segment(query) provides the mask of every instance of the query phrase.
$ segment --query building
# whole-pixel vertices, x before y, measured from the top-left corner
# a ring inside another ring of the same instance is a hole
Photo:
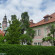
[[[47,34],[50,33],[50,29],[49,29],[52,24],[55,24],[55,13],[54,13],[50,15],[47,15],[43,17],[44,19],[37,23],[29,25],[31,26],[29,27],[31,27],[36,31],[33,41],[32,45],[40,45],[47,46],[51,46],[51,43],[49,42],[44,42],[43,44],[42,39],[45,37],[47,37]]]
[[[6,29],[7,28],[7,18],[6,15],[4,17],[2,22],[2,28],[1,28],[1,23],[0,23],[0,35],[4,36],[5,35]],[[1,30],[2,29],[2,30]]]
[[[5,30],[7,27],[7,19],[6,15],[5,15],[2,22],[2,30],[5,34],[6,30]]]

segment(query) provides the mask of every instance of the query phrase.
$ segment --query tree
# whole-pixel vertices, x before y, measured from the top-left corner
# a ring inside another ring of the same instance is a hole
[[[47,42],[49,41],[51,44],[52,42],[52,37],[50,36],[48,36],[42,39],[44,43],[44,41],[48,41]]]
[[[0,44],[4,44],[5,42],[4,43],[5,37],[5,36],[0,35]]]
[[[34,37],[35,31],[31,28],[30,28],[26,30],[26,33],[21,35],[20,39],[23,45],[23,43],[25,43],[29,45],[31,45],[32,41],[32,40]]]
[[[9,21],[9,25],[10,23],[8,30],[7,29],[6,39],[9,44],[19,44],[19,38],[21,34],[21,31],[20,22],[17,18],[16,15],[12,15],[11,17],[11,21]]]
[[[26,34],[22,34],[20,38],[22,46],[24,42],[24,44],[32,45],[31,44],[32,40],[32,36],[31,38],[30,36]]]
[[[54,37],[55,33],[55,25],[52,25],[50,28],[50,34],[51,34],[53,38],[52,39],[52,46],[54,46],[54,39],[55,35]]]
[[[55,25],[51,25],[50,30],[50,34],[49,32],[48,37],[43,38],[43,41],[48,41],[52,43],[52,46],[54,46],[55,34]]]
[[[34,29],[29,27],[27,30],[27,35],[32,36],[30,37],[34,38],[35,32],[36,31],[32,30]]]
[[[21,21],[21,25],[22,29],[21,28],[22,32],[22,36],[20,38],[22,42],[22,45],[24,41],[25,42],[29,45],[31,44],[32,40],[32,39],[34,36],[35,31],[31,28],[30,27],[29,20],[29,16],[27,12],[25,12],[21,14],[21,19],[22,17]],[[26,33],[23,32],[27,31],[26,32]]]
[[[29,17],[28,12],[25,12],[21,14],[21,19],[22,17],[21,21],[24,28],[29,28],[29,24],[30,26],[29,21]]]

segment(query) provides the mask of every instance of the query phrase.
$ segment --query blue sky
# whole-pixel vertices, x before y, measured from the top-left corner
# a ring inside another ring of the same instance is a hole
[[[0,22],[2,22],[2,20],[5,14],[6,14],[8,19],[10,20],[11,19],[11,15],[16,14],[18,16],[16,17],[20,19],[21,17],[21,13],[27,11],[30,17],[30,21],[32,18],[35,23],[40,21],[41,20],[42,20],[45,15],[54,13],[55,11],[55,0],[0,0]]]

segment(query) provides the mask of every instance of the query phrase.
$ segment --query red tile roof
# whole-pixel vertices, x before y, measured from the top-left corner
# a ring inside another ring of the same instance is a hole
[[[0,35],[4,36],[6,34],[4,32],[0,30]]]
[[[55,13],[54,13],[50,15],[48,15],[52,18],[47,21],[44,21],[44,19],[37,23],[29,25],[31,26],[29,27],[41,26],[39,25],[47,24],[53,22],[55,22]],[[49,16],[47,15],[43,17]]]

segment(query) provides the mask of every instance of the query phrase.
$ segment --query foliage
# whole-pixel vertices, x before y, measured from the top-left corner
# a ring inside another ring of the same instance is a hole
[[[51,43],[52,41],[52,46],[54,46],[54,42],[55,36],[54,38],[55,34],[55,25],[53,24],[50,28],[50,34],[49,32],[50,35],[48,36],[52,36],[52,37],[51,41],[52,39]]]
[[[14,45],[16,44],[10,45],[12,44],[6,45],[2,45],[1,43],[0,48],[0,53],[6,53],[8,55],[55,55],[55,47],[51,46],[52,47],[47,46],[49,47],[43,46],[29,46],[25,45],[27,46],[19,45]]]
[[[26,34],[32,37],[33,38],[34,38],[35,32],[32,28],[29,27],[27,30],[27,33]]]
[[[9,44],[19,44],[19,38],[21,34],[21,31],[20,22],[17,18],[16,15],[12,15],[11,17],[11,21],[9,21],[10,24],[8,30],[7,29],[6,39]]]
[[[29,20],[29,16],[27,12],[25,12],[21,14],[21,21],[18,20],[16,16],[17,15],[12,15],[11,17],[11,21],[9,21],[9,27],[7,31],[6,36],[7,43],[12,44],[20,44],[20,39],[22,42],[22,43],[26,41],[26,42],[31,44],[32,40],[32,39],[34,36],[35,31],[31,28],[30,27]],[[25,35],[24,32],[24,31],[26,31]]]
[[[24,29],[29,28],[29,17],[28,12],[25,12],[21,14],[21,18],[23,19],[21,19],[22,25]]]
[[[0,35],[0,44],[4,44],[4,42],[5,36]]]
[[[51,25],[50,30],[50,34],[49,32],[48,37],[43,38],[43,41],[48,41],[52,43],[52,46],[54,46],[54,44],[55,36],[54,38],[55,33],[54,35],[55,31],[55,25]]]
[[[55,25],[52,25],[50,28],[50,33],[53,34],[54,34],[55,30]]]
[[[26,42],[29,46],[31,43],[29,42],[32,42],[32,37],[30,37],[30,36],[26,34],[22,34],[20,38],[20,39],[22,43],[22,44]]]
[[[53,37],[50,36],[46,37],[42,39],[44,43],[45,40],[46,41],[50,41],[51,43],[52,38]]]
[[[25,39],[27,43],[30,42],[30,45],[32,41],[31,40],[32,40],[32,38],[34,37],[35,31],[32,28],[30,28],[30,24],[29,24],[29,16],[27,12],[25,12],[21,14],[21,17],[22,19],[21,19],[21,26],[22,27],[21,30],[22,30],[22,35],[20,39],[22,40],[23,43],[23,39]],[[26,34],[24,34],[24,31],[26,31]],[[22,38],[23,38],[23,39]]]

